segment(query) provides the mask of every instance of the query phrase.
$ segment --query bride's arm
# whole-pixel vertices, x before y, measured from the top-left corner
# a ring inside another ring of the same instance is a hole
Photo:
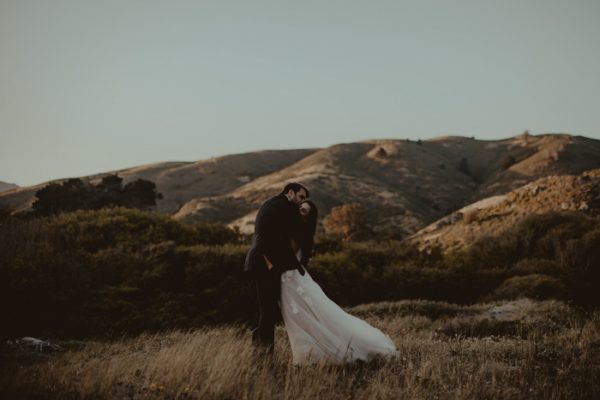
[[[291,246],[293,251],[297,258],[298,257],[298,253],[300,250],[300,257],[303,253],[303,250],[298,242],[293,237],[291,240]],[[300,258],[301,259],[302,257],[301,256]]]
[[[291,238],[290,243],[292,249],[298,260],[299,262],[301,258],[300,256],[298,259],[298,251],[300,251],[300,255],[302,255],[302,251],[297,241],[293,238]],[[301,275],[305,275],[305,267],[304,267],[301,262],[297,268]]]
[[[290,241],[290,245],[295,254],[298,249],[298,245],[295,239],[293,238],[291,238]]]

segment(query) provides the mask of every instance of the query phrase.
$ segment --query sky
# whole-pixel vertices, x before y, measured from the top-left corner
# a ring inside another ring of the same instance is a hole
[[[454,0],[386,1],[380,0],[254,1],[0,0],[0,180],[25,186],[60,178],[80,176],[161,161],[194,161],[223,155],[269,149],[326,147],[338,143],[375,139],[423,139],[447,135],[464,135],[492,141],[522,133],[567,133],[600,139],[600,0]]]

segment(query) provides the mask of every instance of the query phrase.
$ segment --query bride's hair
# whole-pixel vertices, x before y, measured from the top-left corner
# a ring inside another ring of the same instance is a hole
[[[307,237],[313,238],[315,234],[317,225],[318,214],[318,210],[315,204],[310,200],[304,200],[300,205],[305,203],[310,206],[310,210],[306,218],[306,231]]]
[[[310,211],[306,217],[302,232],[300,239],[300,245],[303,254],[303,258],[311,259],[312,255],[314,243],[314,237],[316,230],[318,215],[318,210],[316,206],[313,202],[309,200],[305,200],[300,204],[307,203],[310,207]]]

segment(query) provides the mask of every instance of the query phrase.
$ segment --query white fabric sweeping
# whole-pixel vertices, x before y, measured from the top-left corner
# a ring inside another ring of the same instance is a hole
[[[281,300],[280,304],[282,314],[292,351],[294,364],[323,362],[336,364],[361,360],[366,361],[377,355],[394,355],[398,353],[396,347],[390,338],[378,329],[358,318],[349,314],[327,297],[320,287],[311,277],[307,270],[303,276],[296,269],[282,273]]]

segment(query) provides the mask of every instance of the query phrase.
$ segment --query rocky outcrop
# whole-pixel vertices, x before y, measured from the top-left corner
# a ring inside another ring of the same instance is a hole
[[[528,215],[544,213],[554,211],[579,211],[594,216],[600,215],[600,169],[595,169],[576,175],[557,175],[541,178],[501,196],[495,196],[469,205],[448,217],[443,218],[433,223],[411,236],[408,240],[423,248],[437,246],[447,249],[461,247],[469,244],[481,236],[498,232],[512,226]]]

